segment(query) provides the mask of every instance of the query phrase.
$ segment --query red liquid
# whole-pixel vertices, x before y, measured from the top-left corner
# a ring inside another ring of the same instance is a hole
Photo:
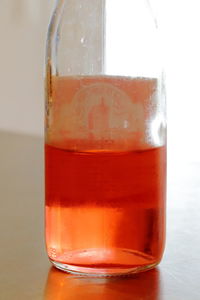
[[[143,151],[117,152],[73,152],[46,145],[46,238],[48,254],[52,261],[85,268],[100,268],[106,270],[112,268],[119,270],[130,268],[144,268],[158,263],[162,256],[165,238],[165,147],[152,148]]]
[[[51,77],[46,116],[46,237],[48,254],[53,263],[62,269],[86,273],[105,274],[118,274],[142,270],[150,268],[159,262],[163,252],[165,236],[165,147],[157,147],[152,145],[163,145],[162,132],[162,127],[159,121],[161,108],[158,96],[158,83],[156,79],[150,78],[132,78],[108,76],[76,76],[72,77]]]

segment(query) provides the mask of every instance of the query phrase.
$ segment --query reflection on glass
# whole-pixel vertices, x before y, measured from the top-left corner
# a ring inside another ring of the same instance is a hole
[[[104,300],[121,300],[125,299],[138,300],[160,300],[160,274],[159,269],[155,269],[144,273],[140,273],[136,275],[130,277],[106,278],[90,278],[74,275],[67,274],[60,271],[52,267],[49,272],[46,286],[44,300],[64,300],[68,299],[73,300],[77,299],[78,300],[82,299],[93,300],[103,299]]]

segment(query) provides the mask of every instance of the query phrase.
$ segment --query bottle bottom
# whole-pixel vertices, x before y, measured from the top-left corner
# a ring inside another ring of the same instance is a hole
[[[94,249],[90,249],[86,250],[78,251],[71,253],[67,256],[74,259],[68,259],[63,262],[53,260],[51,257],[50,260],[55,267],[63,271],[74,274],[85,276],[105,277],[129,275],[146,271],[154,268],[160,262],[153,259],[153,257],[137,251],[133,251],[120,249],[116,250]]]

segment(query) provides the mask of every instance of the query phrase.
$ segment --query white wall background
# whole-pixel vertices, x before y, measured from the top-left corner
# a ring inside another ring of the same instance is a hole
[[[48,24],[50,12],[53,1],[49,0],[0,0],[0,90],[0,129],[31,134],[42,135],[43,129],[44,87],[43,89],[44,73],[44,62],[45,48],[46,32]]]
[[[50,13],[54,0],[0,0],[0,35],[1,39],[0,54],[0,130],[10,131],[36,135],[43,135],[43,110],[44,106],[43,75],[46,31]],[[168,122],[168,137],[169,155],[180,161],[200,161],[200,47],[200,0],[151,0],[154,10],[157,14],[159,26],[162,32],[164,51],[165,49],[165,65],[167,80]]]
[[[180,161],[200,161],[200,0],[151,0],[154,8],[157,13],[160,28],[162,32],[164,49],[165,49],[165,67],[167,79],[167,92],[168,114],[168,142],[169,156]]]

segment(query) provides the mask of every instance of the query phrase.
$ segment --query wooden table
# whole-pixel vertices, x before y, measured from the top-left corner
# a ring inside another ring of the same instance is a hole
[[[0,166],[0,192],[1,198],[0,221],[1,234],[0,239],[0,263],[1,267],[0,278],[0,300],[26,300],[30,299],[37,300],[42,299],[46,300],[87,299],[124,300],[128,299],[145,300],[200,300],[200,183],[200,164],[190,164],[186,165],[175,162],[169,164],[168,197],[168,224],[167,245],[163,261],[157,269],[129,278],[97,279],[85,278],[66,274],[52,268],[45,253],[43,221],[44,202],[43,198],[43,143],[42,138],[9,133],[0,132]]]

